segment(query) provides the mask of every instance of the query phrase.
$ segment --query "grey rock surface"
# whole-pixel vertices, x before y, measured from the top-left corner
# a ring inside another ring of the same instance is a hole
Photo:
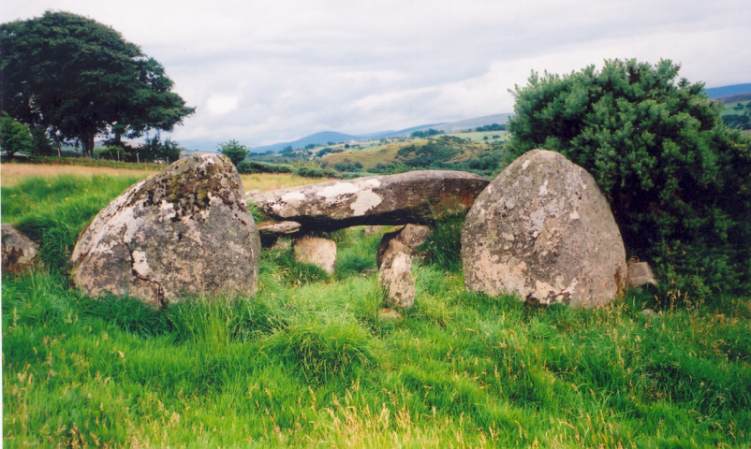
[[[467,216],[462,232],[462,257],[466,287],[470,290],[495,295],[512,292],[528,302],[544,304],[563,303],[581,307],[591,307],[606,304],[623,293],[627,275],[625,251],[620,233],[609,206],[591,175],[558,153],[544,150],[532,150],[519,157],[498,175],[479,196]]]
[[[409,308],[413,306],[416,294],[414,277],[412,275],[412,261],[411,250],[403,244],[399,239],[394,238],[387,241],[379,265],[379,280],[384,292],[386,306],[401,309]]]
[[[239,175],[231,161],[223,156],[214,154],[190,155],[174,163],[162,172],[134,185],[103,209],[80,235],[72,255],[72,280],[79,289],[94,297],[108,293],[131,296],[157,307],[177,301],[186,295],[216,294],[220,293],[251,295],[255,293],[260,251],[259,237],[252,217],[246,209]]]
[[[298,222],[290,221],[283,221],[279,222],[264,222],[257,225],[261,241],[263,247],[271,247],[276,243],[279,237],[292,235],[300,231],[301,226]]]
[[[650,266],[647,262],[629,261],[627,265],[628,275],[627,284],[629,288],[638,288],[647,285],[658,286],[657,281]]]
[[[311,264],[317,266],[330,275],[335,272],[337,248],[336,243],[332,240],[320,237],[310,236],[302,236],[294,239],[293,248],[295,259],[299,262]]]
[[[1,238],[2,242],[2,274],[20,274],[32,268],[36,264],[38,253],[38,245],[11,225],[7,224],[2,224]]]
[[[259,193],[247,194],[248,201],[253,203],[267,216],[275,220],[292,220],[300,223],[304,230],[332,230],[355,225],[388,225],[412,223],[431,223],[438,219],[454,214],[466,213],[479,193],[488,183],[484,178],[466,172],[442,170],[424,170],[384,176],[373,176]]]
[[[381,266],[383,255],[389,246],[389,242],[393,239],[397,240],[403,245],[410,255],[414,255],[420,245],[425,242],[432,232],[432,230],[428,225],[408,224],[397,230],[384,234],[380,243],[377,253],[377,266]]]

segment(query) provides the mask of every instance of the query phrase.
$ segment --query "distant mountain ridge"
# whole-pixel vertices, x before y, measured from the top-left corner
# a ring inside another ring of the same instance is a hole
[[[471,129],[495,123],[505,124],[512,113],[502,113],[449,122],[443,122],[420,125],[398,130],[392,130],[380,131],[362,134],[350,134],[333,131],[324,131],[311,134],[295,140],[259,146],[251,147],[251,152],[258,153],[280,151],[286,147],[301,148],[311,144],[318,145],[330,143],[338,143],[394,137],[407,137],[413,132],[426,130],[431,128],[447,132]],[[744,100],[751,97],[751,83],[742,83],[737,84],[705,88],[705,92],[710,98],[726,102],[734,99],[739,100]],[[218,142],[207,139],[196,139],[183,142],[185,146],[203,151],[216,151]]]
[[[431,128],[446,132],[451,132],[479,127],[496,123],[505,124],[511,115],[510,113],[502,113],[455,121],[420,125],[398,130],[391,130],[355,135],[331,131],[318,132],[292,141],[275,143],[251,148],[252,153],[278,152],[289,146],[296,148],[301,148],[311,144],[317,145],[355,141],[360,141],[393,137],[407,137],[416,131],[423,131]]]
[[[715,99],[721,99],[725,97],[732,97],[742,95],[751,94],[751,83],[741,83],[743,84],[738,84],[722,86],[710,88],[705,88],[705,91],[710,98]]]

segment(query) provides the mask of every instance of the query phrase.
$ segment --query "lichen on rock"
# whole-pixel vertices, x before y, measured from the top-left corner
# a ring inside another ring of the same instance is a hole
[[[155,306],[162,306],[178,300],[184,296],[219,293],[252,295],[255,290],[260,243],[253,218],[246,210],[239,176],[232,163],[226,157],[213,154],[191,156],[177,161],[164,171],[133,186],[102,210],[81,234],[72,254],[72,277],[73,283],[93,297],[108,293],[135,297]]]
[[[467,289],[493,295],[512,293],[531,303],[547,304],[562,303],[586,307],[603,305],[623,293],[626,277],[625,251],[620,233],[609,206],[590,174],[558,153],[544,150],[533,150],[523,155],[507,167],[479,196],[467,216],[462,232],[462,258]]]
[[[363,177],[345,181],[338,181],[268,192],[253,192],[248,197],[266,216],[279,221],[290,220],[300,223],[303,231],[328,231],[355,225],[367,225],[371,224],[388,225],[414,223],[432,223],[447,216],[466,213],[477,195],[487,184],[487,180],[471,173],[445,170],[423,170],[391,175]]]

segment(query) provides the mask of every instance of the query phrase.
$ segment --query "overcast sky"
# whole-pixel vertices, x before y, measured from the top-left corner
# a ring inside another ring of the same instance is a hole
[[[178,142],[218,142],[234,137],[251,146],[288,140],[321,130],[362,133],[513,111],[513,98],[507,90],[525,81],[531,70],[566,72],[610,58],[634,57],[653,62],[665,57],[681,63],[683,76],[713,86],[751,81],[751,0],[690,1],[639,0],[558,2],[554,1],[374,1],[340,0],[202,1],[2,0],[0,21],[37,16],[48,9],[63,10],[85,15],[113,27],[164,65],[177,90],[198,111],[173,133]]]

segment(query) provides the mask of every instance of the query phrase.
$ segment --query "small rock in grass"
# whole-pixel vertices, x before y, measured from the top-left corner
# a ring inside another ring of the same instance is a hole
[[[311,236],[303,236],[295,239],[293,244],[295,259],[298,262],[310,264],[317,266],[327,273],[333,275],[335,268],[337,249],[336,242],[330,239]]]
[[[38,249],[38,245],[12,226],[8,224],[2,224],[2,274],[19,274],[32,268],[37,261]]]
[[[647,262],[629,261],[628,264],[628,277],[627,284],[629,288],[636,288],[648,285],[657,286],[657,281],[650,266]]]

